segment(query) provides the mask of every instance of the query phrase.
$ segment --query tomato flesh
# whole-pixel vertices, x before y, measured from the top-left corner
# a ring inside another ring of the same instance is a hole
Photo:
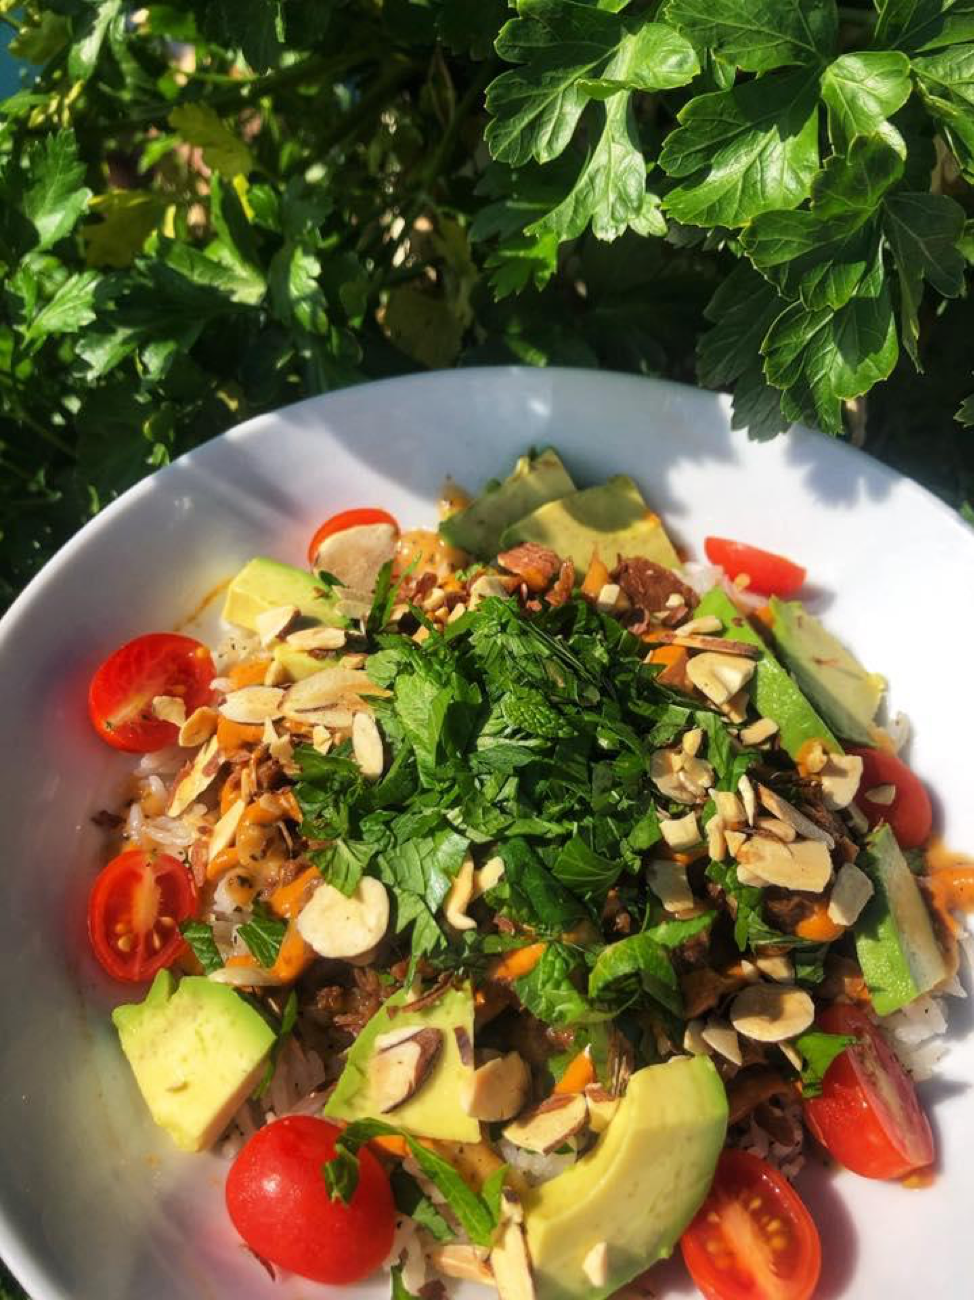
[[[388,1177],[372,1152],[363,1148],[359,1154],[359,1182],[349,1204],[331,1200],[321,1167],[333,1158],[340,1129],[327,1121],[307,1116],[292,1116],[277,1120],[257,1132],[239,1153],[226,1180],[226,1204],[232,1223],[246,1244],[262,1258],[312,1281],[339,1285],[358,1282],[380,1266],[391,1248],[395,1223],[395,1210]]]
[[[134,639],[119,648],[100,665],[91,681],[88,698],[89,716],[98,734],[113,747],[130,752],[151,752],[176,743],[178,730],[175,724],[157,718],[151,711],[152,700],[157,696],[172,696],[183,700],[187,716],[209,701],[214,668],[209,652],[203,644],[192,638],[172,633],[151,633]]]
[[[803,1102],[805,1120],[813,1134],[837,1161],[859,1175],[876,1179],[894,1179],[932,1164],[935,1154],[931,1129],[913,1084],[886,1041],[865,1012],[856,1007],[836,1003],[818,1016],[818,1026],[827,1032],[855,1035],[860,1041],[837,1056],[825,1074],[821,1096]]]
[[[310,566],[314,567],[321,544],[330,536],[354,527],[384,523],[398,530],[398,524],[394,517],[384,510],[376,508],[356,508],[337,513],[321,524],[312,537],[308,549],[308,561]]]
[[[922,846],[929,837],[932,828],[933,814],[930,798],[922,782],[898,756],[890,751],[878,748],[848,747],[848,752],[858,755],[863,761],[863,775],[855,800],[856,804],[866,817],[871,828],[884,821],[889,824],[901,846],[908,849]],[[890,804],[874,803],[868,796],[869,791],[884,785],[895,786],[895,796]]]
[[[746,544],[723,538],[707,537],[704,543],[705,552],[711,563],[720,566],[732,581],[745,574],[749,579],[747,590],[762,595],[786,598],[796,594],[804,583],[807,575],[805,568],[780,555]]]
[[[159,970],[172,964],[185,950],[185,943],[179,930],[179,923],[195,915],[198,907],[198,895],[192,875],[180,861],[166,854],[129,850],[117,856],[100,872],[89,895],[88,914],[88,932],[93,951],[100,964],[113,978],[128,982],[141,982],[149,979]]]
[[[709,1196],[680,1240],[683,1257],[697,1287],[710,1300],[811,1300],[821,1269],[821,1246],[818,1232],[806,1207],[782,1175],[768,1163],[744,1151],[729,1149],[722,1152]]]

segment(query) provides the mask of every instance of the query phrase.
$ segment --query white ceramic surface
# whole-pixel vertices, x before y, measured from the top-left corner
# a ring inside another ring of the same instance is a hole
[[[148,1120],[115,1043],[107,1012],[118,996],[92,965],[84,934],[84,898],[99,859],[100,837],[88,817],[109,799],[129,761],[98,743],[85,720],[85,690],[91,671],[105,654],[132,635],[181,625],[206,592],[255,552],[301,563],[309,532],[322,516],[355,503],[386,506],[407,526],[431,521],[444,473],[476,488],[530,444],[556,443],[580,483],[631,471],[678,540],[697,552],[704,533],[742,537],[805,561],[815,583],[816,605],[870,667],[889,675],[893,707],[906,709],[917,727],[911,759],[936,792],[948,841],[974,851],[974,801],[971,797],[969,647],[974,641],[974,533],[925,491],[844,446],[805,432],[759,446],[730,431],[726,401],[691,388],[588,371],[493,369],[440,373],[355,388],[253,420],[139,484],[88,526],[50,563],[0,623],[0,715],[6,745],[0,787],[4,877],[0,932],[0,1250],[36,1300],[313,1300],[327,1291],[295,1280],[274,1286],[236,1242],[222,1212],[221,1165],[215,1158],[179,1156]],[[801,1183],[821,1227],[826,1259],[820,1297],[895,1300],[973,1295],[970,1214],[974,1199],[974,1037],[967,1003],[953,1004],[953,1047],[937,1081],[924,1088],[940,1142],[941,1170],[933,1188],[920,1192],[812,1171]],[[693,1294],[672,1267],[665,1294]],[[937,638],[919,633],[921,621],[937,618]],[[387,1295],[383,1282],[356,1296]]]

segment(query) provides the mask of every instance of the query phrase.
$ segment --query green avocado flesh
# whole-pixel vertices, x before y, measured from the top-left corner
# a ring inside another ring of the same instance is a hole
[[[481,558],[491,559],[499,552],[501,534],[507,525],[523,517],[542,505],[574,491],[574,484],[555,450],[548,447],[536,456],[521,456],[507,479],[484,491],[466,508],[457,512],[441,523],[439,531],[448,543]]]
[[[460,1098],[473,1073],[473,1063],[464,1064],[455,1030],[460,1030],[472,1048],[474,1038],[472,993],[468,984],[460,989],[449,989],[430,1006],[393,1015],[393,1009],[411,1000],[410,991],[402,990],[390,997],[365,1027],[348,1052],[345,1068],[322,1113],[327,1117],[351,1121],[363,1118],[383,1118],[412,1135],[459,1142],[479,1142],[480,1124],[462,1109]],[[405,1102],[384,1114],[374,1099],[369,1067],[378,1037],[398,1030],[428,1028],[442,1030],[442,1044],[437,1061],[417,1092]]]
[[[594,1148],[564,1173],[524,1194],[525,1228],[535,1279],[537,1300],[602,1300],[669,1254],[709,1191],[726,1133],[728,1109],[724,1087],[710,1059],[702,1056],[647,1067],[634,1073],[618,1110]],[[583,1267],[587,1255],[600,1241],[607,1244],[608,1271],[604,1285],[594,1286]]]
[[[876,1013],[888,1015],[908,1004],[940,983],[947,975],[945,960],[935,936],[931,919],[915,876],[911,871],[889,826],[883,824],[871,834],[860,863],[872,880],[876,891],[854,927],[857,955]]]
[[[580,574],[586,570],[595,552],[609,568],[614,567],[619,556],[645,558],[672,569],[680,569],[680,561],[660,520],[649,508],[634,481],[626,475],[617,475],[598,486],[581,490],[546,504],[507,527],[501,537],[501,549],[507,549],[523,542],[531,542],[548,547],[564,559],[571,559]]]
[[[159,971],[143,1003],[116,1007],[112,1017],[119,1034],[121,1046],[155,1122],[184,1150],[200,1151],[213,1142],[262,1077],[275,1034],[267,1022],[232,989],[201,977],[184,977],[177,986],[169,970]]]
[[[295,606],[304,617],[326,625],[340,626],[345,622],[336,609],[338,597],[325,589],[313,574],[266,557],[257,557],[248,562],[233,579],[228,589],[222,615],[224,621],[253,631],[257,631],[256,618],[267,611],[285,606]]]
[[[703,597],[694,613],[695,617],[713,615],[720,619],[726,637],[760,647],[762,654],[757,663],[752,691],[753,704],[760,715],[777,723],[782,746],[793,759],[797,759],[802,747],[809,741],[820,740],[831,750],[841,752],[841,747],[829,728],[810,703],[794,680],[768,649],[760,636],[736,607],[722,588],[716,586]]]
[[[847,649],[812,615],[798,602],[784,602],[773,596],[769,602],[773,617],[772,634],[776,645],[805,694],[821,712],[839,737],[858,743],[874,745],[873,722],[886,685],[878,675],[869,673]]]

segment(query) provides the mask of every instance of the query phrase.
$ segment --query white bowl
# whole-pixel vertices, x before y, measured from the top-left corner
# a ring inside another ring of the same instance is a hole
[[[698,554],[705,533],[739,538],[779,550],[808,565],[818,606],[869,667],[889,676],[893,709],[906,709],[917,730],[911,761],[934,790],[947,842],[972,849],[970,645],[974,644],[974,533],[926,491],[848,447],[803,431],[761,446],[730,430],[727,402],[718,396],[671,384],[587,371],[488,369],[431,374],[353,388],[251,421],[139,484],[87,526],[42,572],[0,623],[0,712],[7,748],[1,792],[4,889],[0,917],[0,1159],[0,1252],[36,1300],[204,1300],[313,1297],[326,1291],[295,1279],[274,1285],[236,1240],[222,1209],[222,1165],[215,1157],[180,1156],[150,1122],[119,1051],[107,1013],[121,992],[101,977],[86,948],[84,903],[103,845],[89,815],[110,801],[131,761],[100,744],[87,723],[84,694],[92,670],[115,646],[136,634],[183,625],[203,597],[249,556],[263,551],[300,564],[312,528],[333,510],[358,504],[387,506],[407,527],[431,522],[445,473],[472,487],[503,471],[529,445],[557,444],[579,482],[631,471],[678,540]],[[911,1300],[922,1276],[925,1295],[970,1295],[970,1207],[974,1202],[974,1115],[966,1094],[974,1076],[969,1004],[953,1003],[953,1047],[936,1081],[922,1089],[936,1127],[941,1157],[936,1183],[924,1192],[813,1171],[800,1183],[821,1228],[826,1263],[819,1295]],[[358,1296],[386,1296],[383,1280],[358,1289]],[[674,1293],[694,1293],[672,1267]]]

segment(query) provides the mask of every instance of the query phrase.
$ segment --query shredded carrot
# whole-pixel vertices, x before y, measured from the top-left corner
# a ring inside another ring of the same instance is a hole
[[[247,806],[241,818],[241,823],[247,823],[265,826],[275,824],[280,818],[280,814],[276,808],[272,809],[267,807],[257,799]]]
[[[289,924],[271,973],[285,984],[294,982],[314,959],[315,952],[305,941],[297,929],[293,919]]]
[[[277,915],[287,919],[292,919],[302,907],[310,884],[320,876],[316,867],[309,867],[288,884],[280,886],[274,891],[269,900],[270,907]]]
[[[378,1149],[382,1152],[400,1158],[406,1158],[409,1154],[409,1147],[405,1138],[397,1135],[378,1136],[370,1140],[369,1145]]]
[[[547,945],[543,942],[512,950],[496,958],[489,969],[488,978],[500,982],[511,982],[530,973],[541,959]]]
[[[596,1075],[590,1052],[586,1049],[574,1057],[567,1067],[553,1090],[555,1094],[570,1094],[581,1093],[590,1084],[595,1083]]]
[[[754,611],[753,617],[769,628],[773,628],[774,620],[774,616],[770,605],[766,604]]]
[[[213,880],[223,876],[226,872],[239,864],[239,853],[235,846],[228,846],[216,854],[207,864],[206,875],[208,880]]]
[[[254,657],[242,661],[234,665],[227,674],[231,689],[238,690],[250,685],[262,685],[271,660],[266,657]]]
[[[661,664],[665,666],[670,666],[683,663],[687,658],[687,650],[683,647],[675,645],[661,645],[652,650],[650,656],[650,662],[654,664]]]
[[[686,668],[689,658],[687,648],[671,645],[655,647],[650,654],[650,662],[654,664],[663,664],[663,670],[656,679],[662,684],[680,690],[690,691],[692,687],[686,675]]]
[[[218,721],[216,734],[219,748],[225,752],[230,751],[258,743],[261,739],[263,734],[263,728],[256,725],[240,724],[221,716]]]
[[[609,582],[610,576],[608,568],[599,556],[597,551],[593,550],[592,556],[584,579],[581,588],[581,594],[593,599],[597,598],[603,586]]]
[[[827,905],[824,900],[820,900],[816,903],[814,912],[797,924],[795,932],[799,937],[816,942],[830,942],[836,939],[844,932],[844,928],[830,919],[828,915]]]
[[[227,967],[253,967],[255,964],[255,959],[248,954],[237,954],[229,957],[225,963]]]

